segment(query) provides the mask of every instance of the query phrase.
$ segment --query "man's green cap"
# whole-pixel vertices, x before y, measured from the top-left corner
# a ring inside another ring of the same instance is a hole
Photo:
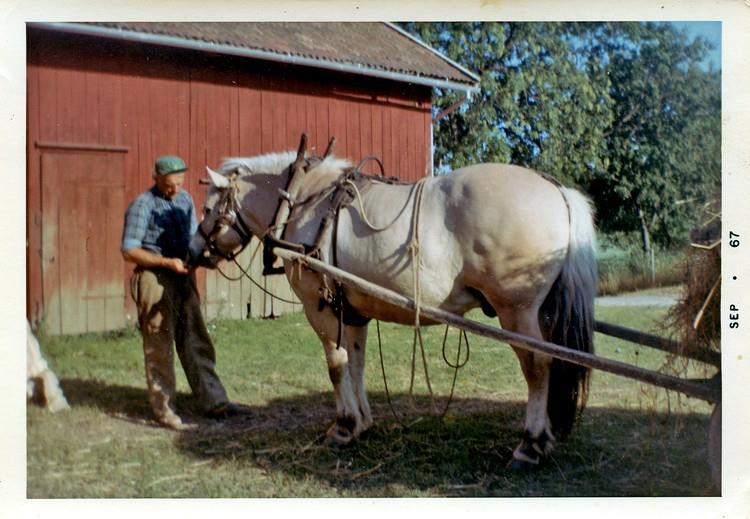
[[[155,171],[156,175],[161,176],[187,171],[187,167],[185,163],[180,157],[174,156],[162,156],[157,159],[155,163]]]

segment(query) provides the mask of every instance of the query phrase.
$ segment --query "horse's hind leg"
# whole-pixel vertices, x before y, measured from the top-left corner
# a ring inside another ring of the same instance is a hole
[[[551,431],[550,422],[547,412],[547,405],[550,375],[551,357],[521,348],[522,345],[511,343],[520,363],[528,388],[528,398],[526,411],[524,435],[518,447],[514,450],[512,466],[519,468],[534,466],[540,463],[543,456],[549,453],[554,445],[554,437]],[[503,328],[538,339],[543,339],[538,320],[538,308],[521,309],[513,308],[511,309],[498,309],[498,314]]]

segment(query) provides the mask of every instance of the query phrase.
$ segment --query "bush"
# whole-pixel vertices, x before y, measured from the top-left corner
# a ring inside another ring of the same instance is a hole
[[[658,246],[654,246],[654,272],[652,273],[650,255],[644,252],[641,244],[640,237],[637,233],[613,233],[599,236],[598,264],[599,270],[599,294],[604,295],[614,294],[647,288],[677,285],[683,282],[683,276],[680,267],[680,248],[668,249]]]

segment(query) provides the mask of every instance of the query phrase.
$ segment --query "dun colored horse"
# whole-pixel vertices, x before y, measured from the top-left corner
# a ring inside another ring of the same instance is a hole
[[[208,169],[211,179],[202,222],[190,245],[191,261],[211,268],[247,245],[252,235],[262,238],[275,235],[340,268],[386,288],[414,298],[415,286],[421,303],[461,315],[480,305],[486,314],[497,315],[503,328],[585,352],[593,352],[593,305],[596,281],[595,238],[591,205],[583,195],[527,168],[498,164],[478,164],[413,184],[393,183],[379,177],[361,177],[348,161],[331,156],[316,160],[305,158],[302,147],[296,161],[294,152],[225,160],[217,173]],[[332,444],[348,444],[373,423],[364,384],[364,370],[368,318],[413,325],[415,314],[347,288],[339,290],[323,275],[285,262],[286,274],[323,346],[336,401],[336,418],[326,434]],[[586,401],[590,370],[519,348],[512,344],[529,389],[524,434],[513,455],[515,466],[535,466],[551,450],[555,441],[567,436]],[[275,221],[280,203],[285,197],[292,211],[280,228]],[[300,157],[309,171],[296,174],[294,194],[288,192],[292,175],[300,168]]]

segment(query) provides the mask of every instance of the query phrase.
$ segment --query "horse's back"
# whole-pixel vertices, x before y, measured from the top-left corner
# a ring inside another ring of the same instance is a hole
[[[494,227],[497,222],[503,222],[502,228],[516,232],[520,226],[525,234],[534,235],[552,231],[557,237],[561,228],[548,223],[567,220],[567,208],[558,186],[535,171],[518,166],[490,163],[470,166],[457,170],[450,175],[439,179],[443,184],[439,188],[446,193],[446,201],[449,207],[454,207],[473,222],[482,221]],[[567,244],[567,237],[563,236],[562,242]],[[539,225],[533,226],[535,220]]]
[[[491,289],[498,300],[511,300],[525,304],[537,300],[539,292],[545,291],[557,275],[566,253],[569,233],[567,208],[558,187],[538,174],[525,168],[495,164],[482,164],[457,170],[449,175],[426,180],[419,215],[419,241],[421,291],[424,303],[460,313],[479,304],[469,288],[485,291]],[[399,292],[408,293],[413,289],[409,245],[413,237],[413,213],[414,189],[407,186],[376,186],[364,196],[366,208],[377,224],[392,223],[384,232],[370,231],[357,215],[358,211],[352,206],[342,228],[339,257],[343,268]]]
[[[439,203],[445,213],[443,220],[461,249],[465,264],[464,275],[472,281],[482,279],[491,274],[499,283],[522,281],[557,269],[565,255],[569,238],[568,212],[564,198],[557,186],[534,171],[522,167],[498,164],[481,164],[457,170],[448,177],[441,178],[437,185],[443,194]],[[441,207],[432,207],[433,211],[439,212]]]

